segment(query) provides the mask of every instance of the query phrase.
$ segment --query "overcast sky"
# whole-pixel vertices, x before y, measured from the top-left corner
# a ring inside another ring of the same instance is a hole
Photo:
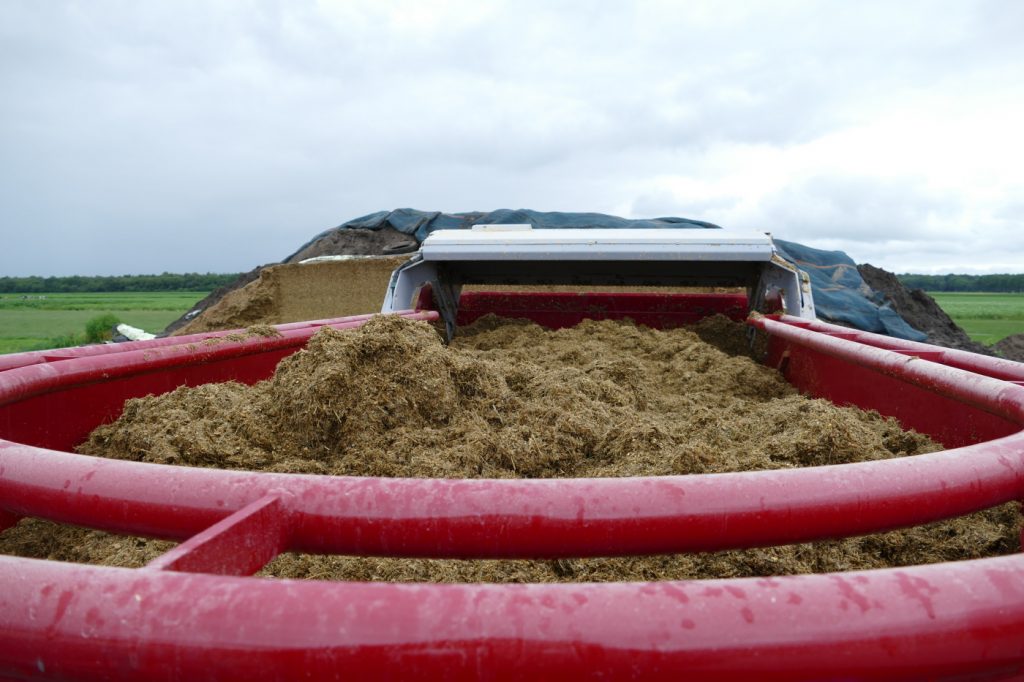
[[[428,2],[50,2],[1,0],[0,10],[0,275],[237,271],[283,258],[321,230],[369,212],[400,207],[452,211],[510,208],[604,212],[630,217],[683,216],[739,230],[761,230],[901,272],[1024,272],[1024,2],[863,2]]]

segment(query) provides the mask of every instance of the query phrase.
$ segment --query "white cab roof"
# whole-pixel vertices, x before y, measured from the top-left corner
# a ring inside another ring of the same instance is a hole
[[[480,225],[471,230],[439,230],[430,234],[421,246],[422,258],[427,261],[498,260],[612,260],[743,261],[770,261],[774,251],[771,238],[768,234],[714,229],[533,229],[526,226],[511,226],[489,225],[483,230]]]

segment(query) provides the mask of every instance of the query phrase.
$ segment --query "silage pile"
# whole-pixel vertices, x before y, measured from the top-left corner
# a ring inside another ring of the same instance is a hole
[[[240,275],[237,280],[216,290],[193,305],[188,312],[165,328],[163,335],[177,335],[238,328],[254,324],[271,324],[309,319],[322,319],[345,314],[359,314],[379,310],[390,271],[406,259],[394,256],[415,251],[418,246],[414,238],[389,228],[379,230],[357,229],[331,230],[320,235],[280,262],[263,265]],[[332,282],[317,281],[310,271],[297,267],[303,260],[326,256],[340,256],[354,260],[333,265]],[[375,269],[376,263],[392,261],[383,277]],[[284,277],[289,290],[281,291],[281,281]],[[364,305],[353,310],[353,303]]]
[[[224,293],[214,300],[212,295],[198,304],[184,317],[167,328],[174,336],[240,328],[258,324],[277,324],[361,314],[380,310],[391,272],[407,259],[403,256],[358,256],[340,260],[299,264],[284,264],[264,267],[242,286]]]
[[[230,383],[179,389],[161,396],[129,401],[117,423],[98,428],[79,450],[86,454],[171,464],[311,473],[428,477],[561,477],[655,475],[780,468],[898,456],[936,449],[923,435],[903,432],[895,421],[801,396],[775,372],[744,357],[726,355],[687,330],[660,331],[609,321],[587,321],[572,329],[551,332],[532,324],[498,324],[488,319],[465,332],[448,348],[429,324],[382,316],[354,331],[321,330],[304,349],[281,362],[273,378],[252,387]]]
[[[320,330],[305,349],[282,361],[273,378],[252,387],[224,384],[179,389],[166,395],[129,401],[119,421],[97,429],[79,451],[87,454],[160,463],[287,472],[422,477],[591,477],[704,473],[834,464],[917,454],[939,449],[928,439],[878,415],[800,396],[776,373],[737,353],[739,326],[716,317],[691,330],[652,330],[627,323],[587,321],[572,329],[548,331],[532,324],[486,319],[465,330],[449,348],[428,324],[381,316],[356,331]],[[471,581],[628,580],[801,573],[912,564],[1006,553],[1017,550],[1019,517],[1013,504],[968,517],[921,528],[841,541],[701,555],[550,561],[437,561],[283,555],[264,570],[274,576],[344,579]],[[6,540],[9,552],[137,565],[167,545],[60,527],[33,520],[16,530],[44,538],[35,542]]]

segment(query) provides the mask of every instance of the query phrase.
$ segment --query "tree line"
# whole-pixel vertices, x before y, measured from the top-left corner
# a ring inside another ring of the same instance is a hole
[[[47,277],[34,276],[26,277],[0,277],[0,293],[70,293],[103,292],[204,291],[210,291],[230,283],[238,278],[239,273],[187,273],[181,274],[164,273],[157,275],[81,276]],[[961,274],[936,275],[900,274],[898,278],[907,288],[918,288],[930,291],[959,292],[1024,292],[1024,274],[965,275]]]
[[[200,292],[213,290],[236,280],[240,274],[194,273],[175,274],[166,272],[158,275],[80,276],[46,277],[35,276],[23,277],[0,277],[0,293],[75,293],[98,292],[146,292],[179,290]]]
[[[933,275],[909,274],[898,274],[898,278],[906,287],[922,289],[929,291],[952,292],[1000,292],[1017,293],[1024,292],[1024,274],[967,275],[963,274]]]

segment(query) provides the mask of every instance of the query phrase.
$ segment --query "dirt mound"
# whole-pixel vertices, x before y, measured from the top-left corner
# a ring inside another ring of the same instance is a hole
[[[261,269],[255,279],[241,288],[229,292],[218,302],[174,331],[174,335],[247,327],[254,324],[276,324],[374,312],[380,309],[391,272],[407,259],[403,256],[383,257],[354,257],[344,260],[270,266]]]
[[[1007,359],[1019,362],[1024,362],[1024,333],[1010,335],[993,345],[993,348],[998,354]]]
[[[892,305],[893,309],[912,327],[927,334],[929,343],[949,348],[960,349],[992,356],[992,350],[986,346],[970,339],[967,333],[955,323],[927,293],[920,289],[907,289],[894,274],[869,264],[858,265],[858,270],[865,281],[872,289],[883,294]]]
[[[735,338],[744,328],[721,318],[710,319],[693,330],[653,330],[626,323],[589,321],[569,330],[547,331],[529,322],[504,323],[489,317],[462,331],[451,346],[444,346],[431,326],[394,317],[379,317],[356,331],[321,330],[303,350],[282,361],[273,377],[252,387],[232,383],[179,389],[166,395],[128,401],[119,421],[98,428],[79,450],[87,454],[161,463],[292,472],[423,477],[543,477],[656,475],[787,468],[913,455],[938,449],[930,440],[878,415],[799,396],[778,374],[739,354]],[[632,580],[779,574],[875,567],[957,559],[1017,551],[1020,517],[1012,504],[997,509],[926,527],[840,541],[711,554],[555,561],[442,561],[281,555],[264,570],[269,575],[341,579],[469,581]],[[62,558],[63,543],[81,541],[94,561],[136,564],[153,552],[135,540],[25,520],[2,537],[5,550]],[[25,537],[44,535],[37,548]]]

